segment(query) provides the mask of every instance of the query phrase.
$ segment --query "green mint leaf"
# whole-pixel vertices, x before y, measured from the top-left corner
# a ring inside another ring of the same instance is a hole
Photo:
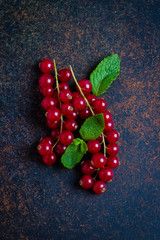
[[[71,169],[78,163],[79,163],[84,155],[88,150],[87,144],[81,139],[79,138],[75,139],[74,139],[72,144],[69,145],[66,150],[64,154],[62,155],[61,160],[61,161],[64,166],[65,167]]]
[[[88,118],[89,119],[86,119],[82,126],[81,125],[80,131],[79,131],[82,138],[83,139],[87,141],[88,140],[95,139],[99,137],[103,131],[104,129],[105,124],[104,123],[104,119],[103,114],[97,114],[93,116]]]
[[[109,56],[102,60],[98,65],[95,70],[91,73],[90,77],[90,81],[92,84],[92,92],[97,96],[98,96],[104,93],[106,90],[116,78],[119,74],[120,70],[120,60],[117,54],[115,54],[110,56]]]

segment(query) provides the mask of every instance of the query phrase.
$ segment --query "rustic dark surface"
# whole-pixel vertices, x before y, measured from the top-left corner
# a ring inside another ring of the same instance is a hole
[[[2,40],[2,76],[0,84],[1,108],[1,142],[1,181],[0,194],[1,198],[0,215],[1,226],[0,233],[0,239],[52,240],[75,239],[94,240],[99,239],[118,240],[133,240],[137,239],[158,240],[160,232],[159,215],[159,204],[160,200],[159,189],[160,185],[158,152],[159,114],[158,83],[160,78],[159,51],[160,1],[152,0],[131,1],[117,0],[113,1],[73,0],[62,1],[4,0],[2,4],[1,26]],[[112,113],[115,126],[121,135],[119,142],[120,149],[119,156],[121,163],[120,167],[114,171],[115,175],[114,180],[107,185],[107,191],[99,196],[93,194],[80,188],[77,183],[81,174],[78,166],[72,170],[64,169],[59,163],[52,167],[44,167],[36,151],[37,141],[49,131],[45,126],[43,113],[40,108],[41,97],[37,90],[37,79],[39,75],[37,63],[45,58],[55,58],[59,69],[72,65],[78,79],[88,77],[98,62],[112,53],[118,53],[121,60],[121,74],[103,96],[108,101],[108,108]]]

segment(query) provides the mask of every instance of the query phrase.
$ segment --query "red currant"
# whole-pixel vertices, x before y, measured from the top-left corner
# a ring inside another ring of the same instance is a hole
[[[58,92],[56,91],[54,91],[52,96],[57,103],[59,102]]]
[[[56,151],[57,155],[61,155],[59,156],[63,155],[67,147],[68,146],[66,146],[60,142],[58,142],[55,148],[55,153]]]
[[[71,80],[72,76],[71,71],[68,69],[61,69],[58,74],[59,80],[62,82],[67,82]]]
[[[90,140],[90,142],[89,140],[87,144],[88,148],[88,151],[91,153],[98,153],[100,151],[101,147],[101,145],[99,141],[97,140]]]
[[[60,108],[61,109],[61,113],[64,115],[68,115],[74,110],[72,105],[69,103],[63,103]]]
[[[39,79],[39,86],[42,87],[46,87],[50,86],[51,87],[53,85],[54,81],[53,77],[49,74],[43,74]]]
[[[69,145],[73,142],[74,136],[72,132],[67,130],[65,130],[61,132],[60,137],[60,142],[65,145]]]
[[[93,105],[95,110],[99,113],[103,113],[107,107],[107,102],[103,99],[99,98],[101,99],[97,99],[96,102],[95,100]]]
[[[118,167],[119,165],[119,159],[115,156],[111,156],[107,157],[107,165],[106,163],[107,167],[109,167],[113,169]]]
[[[97,153],[93,154],[93,155],[91,159],[91,163],[93,166],[93,167],[97,168],[101,168],[105,166],[106,162],[106,157],[101,153]]]
[[[66,83],[61,82],[60,81],[59,86],[60,91],[63,90],[69,90],[69,85]]]
[[[112,130],[108,132],[107,132],[106,136],[106,140],[110,143],[114,143],[118,141],[119,137],[119,135],[117,131],[116,130]]]
[[[71,112],[67,114],[66,117],[67,119],[71,119],[76,120],[78,116],[78,115],[77,111],[73,110],[74,111],[69,111]]]
[[[45,156],[45,155],[49,155],[51,152],[52,148],[51,144],[50,144],[47,142],[40,142],[37,148],[40,155]]]
[[[60,132],[60,129],[56,128],[52,130],[50,134],[53,140],[57,140],[59,136]]]
[[[98,140],[101,144],[103,140],[102,134],[95,140]]]
[[[72,99],[72,94],[70,90],[61,90],[59,96],[60,101],[66,103],[70,102]]]
[[[90,81],[86,79],[82,79],[78,81],[78,83],[84,95],[86,95],[90,93],[92,89],[92,85]],[[79,89],[77,86],[77,90],[79,93]]]
[[[97,99],[97,98],[94,94],[90,94],[86,96],[86,98],[91,106],[93,107],[94,103]]]
[[[43,95],[43,96],[48,97],[54,96],[53,95],[53,91],[54,91],[52,87],[48,86],[49,87],[42,87],[41,90],[40,90]]]
[[[55,107],[57,104],[56,100],[52,97],[47,97],[43,98],[43,99],[41,103],[42,107],[45,111],[50,107]]]
[[[94,181],[92,177],[88,175],[83,175],[80,180],[79,183],[82,188],[86,189],[90,189],[93,185]]]
[[[104,120],[106,122],[112,120],[112,116],[110,112],[106,110],[106,111],[103,112]]]
[[[86,104],[84,99],[82,98],[84,97],[78,97],[80,98],[75,98],[72,103],[75,110],[80,111],[81,111],[85,108]]]
[[[92,165],[90,160],[89,160],[82,162],[81,167],[82,174],[83,173],[89,175],[93,174],[95,171],[95,169]]]
[[[112,169],[108,167],[103,167],[105,168],[101,168],[98,173],[100,180],[105,181],[103,182],[108,182],[112,180],[113,176],[113,170]]]
[[[48,120],[47,118],[46,120],[46,124],[48,127],[53,129],[59,127],[60,125],[60,121],[59,120],[57,121],[53,121],[53,122]]]
[[[72,92],[72,100],[74,100],[76,98],[81,97],[81,94],[78,92]]]
[[[100,181],[96,181],[93,185],[93,191],[98,194],[101,194],[105,192],[106,190],[106,186],[105,182],[98,180]]]
[[[41,142],[46,142],[49,143],[52,147],[54,143],[54,141],[52,137],[45,136],[47,137],[43,137],[41,140]]]
[[[45,156],[43,156],[42,160],[43,158],[43,163],[49,166],[54,164],[56,161],[56,156],[53,152],[49,155]]]
[[[60,110],[58,108],[54,107],[53,108],[49,108],[46,113],[46,116],[49,121],[51,121],[51,122],[60,120],[61,116]]]
[[[104,132],[105,136],[109,130],[110,131],[113,129],[114,125],[113,121],[111,120],[109,120],[105,122]]]
[[[85,108],[83,110],[79,112],[79,117],[82,119],[86,119],[91,116],[91,113],[89,109]]]
[[[106,148],[107,154],[112,156],[118,154],[119,150],[119,148],[117,144],[115,143],[109,143]]]
[[[76,121],[72,119],[67,119],[69,120],[66,120],[64,124],[65,128],[66,129],[70,131],[75,131],[76,130],[78,126]]]
[[[40,64],[40,71],[44,73],[49,73],[53,70],[54,66],[52,61],[48,59],[44,59]]]

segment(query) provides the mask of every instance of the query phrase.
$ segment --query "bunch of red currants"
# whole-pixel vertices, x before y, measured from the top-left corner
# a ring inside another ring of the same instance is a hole
[[[44,164],[49,165],[53,165],[56,161],[57,155],[62,156],[69,145],[72,144],[74,137],[73,133],[78,127],[76,119],[79,118],[84,120],[90,117],[94,114],[102,113],[104,117],[105,127],[103,133],[98,138],[87,142],[88,152],[92,155],[90,160],[86,160],[81,163],[81,170],[84,175],[81,178],[79,182],[82,188],[87,189],[93,188],[93,192],[100,194],[106,191],[106,182],[112,181],[113,175],[113,169],[119,165],[119,161],[116,155],[118,154],[119,148],[116,143],[119,139],[119,135],[117,131],[113,129],[114,123],[113,124],[111,113],[106,110],[107,104],[105,100],[101,98],[97,98],[94,94],[91,93],[92,89],[92,85],[90,81],[86,79],[82,79],[78,81],[78,85],[75,92],[70,91],[68,83],[72,77],[72,72],[68,69],[62,69],[57,73],[56,67],[51,60],[45,59],[39,64],[40,70],[43,74],[39,79],[39,88],[44,97],[41,103],[42,107],[45,111],[46,121],[47,126],[51,129],[50,136],[43,137],[37,147],[39,153],[42,157]],[[104,155],[101,150],[102,144],[105,149]],[[55,78],[50,73],[55,69]]]

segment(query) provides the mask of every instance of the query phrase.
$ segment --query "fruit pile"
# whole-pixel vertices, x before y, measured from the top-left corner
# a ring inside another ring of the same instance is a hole
[[[57,156],[61,156],[61,161],[64,166],[68,168],[73,168],[83,157],[88,151],[89,159],[82,161],[81,166],[81,170],[84,175],[81,178],[79,182],[82,188],[87,189],[93,188],[93,192],[100,194],[106,191],[106,182],[112,181],[113,175],[113,169],[119,165],[119,161],[116,156],[119,150],[117,143],[119,136],[118,132],[113,128],[114,126],[111,113],[107,110],[107,102],[102,98],[97,98],[104,89],[97,93],[97,88],[94,78],[91,77],[90,81],[86,79],[82,79],[78,81],[75,77],[72,67],[70,65],[70,69],[62,69],[57,73],[56,62],[46,59],[39,64],[40,70],[43,74],[39,79],[39,89],[44,97],[41,104],[45,112],[46,122],[47,126],[51,129],[50,136],[43,137],[37,147],[39,153],[42,157],[44,164],[48,165],[52,165],[56,162]],[[76,91],[72,92],[70,91],[68,83],[72,79],[72,76],[76,84]],[[81,138],[74,138],[74,131],[78,129],[77,119],[81,119],[81,123],[79,134]],[[100,63],[97,68],[101,68],[101,63],[108,59],[115,57],[115,55],[111,55]],[[103,83],[99,79],[99,89],[102,88]],[[55,74],[54,78],[50,73],[54,70]],[[113,73],[112,82],[115,78],[115,70]],[[111,83],[111,78],[109,75],[110,85]],[[93,72],[93,77],[96,72]]]

